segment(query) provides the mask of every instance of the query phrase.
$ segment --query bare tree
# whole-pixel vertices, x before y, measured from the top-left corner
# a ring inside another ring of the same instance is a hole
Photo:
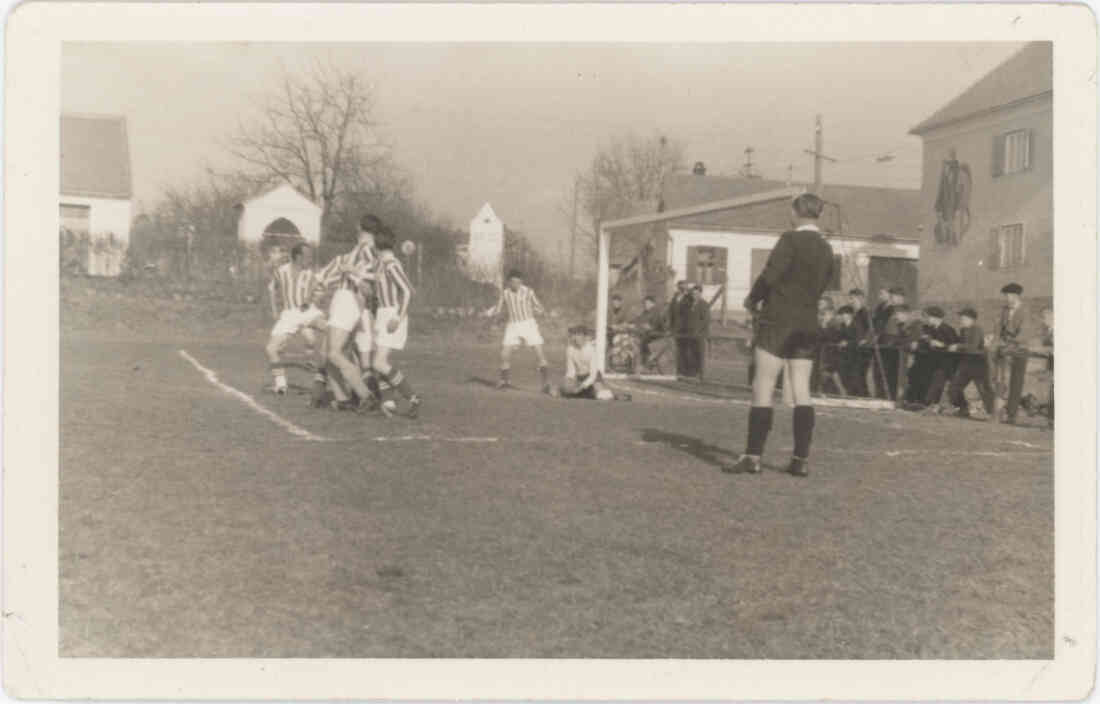
[[[656,209],[664,179],[684,167],[684,146],[661,135],[641,137],[631,133],[614,139],[600,149],[593,158],[587,170],[579,176],[580,204],[589,221],[589,227],[578,226],[578,232],[591,248],[595,246],[600,225],[604,221],[635,214],[640,210],[651,206]]]
[[[227,150],[257,172],[257,178],[290,183],[321,205],[325,217],[343,190],[351,181],[357,187],[370,182],[373,171],[389,164],[389,151],[379,140],[375,131],[374,103],[370,86],[362,75],[318,62],[301,75],[284,74],[279,90],[267,96],[259,107],[257,118],[248,123],[242,122],[226,145]]]

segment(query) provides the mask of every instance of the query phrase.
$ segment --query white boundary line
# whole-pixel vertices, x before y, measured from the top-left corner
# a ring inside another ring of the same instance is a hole
[[[281,427],[291,434],[306,440],[318,442],[326,441],[329,439],[314,434],[294,424],[260,405],[249,395],[220,381],[212,370],[205,367],[184,350],[180,348],[179,352],[180,356],[189,362],[201,373],[205,376],[208,382],[225,392],[235,397],[261,415],[267,418]]]

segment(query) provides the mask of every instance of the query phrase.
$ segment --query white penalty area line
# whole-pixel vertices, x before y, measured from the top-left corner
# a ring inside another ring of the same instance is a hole
[[[253,397],[219,380],[215,372],[205,367],[185,350],[179,349],[180,356],[192,364],[211,384],[234,397],[259,414],[267,418],[291,434],[306,440],[317,442],[327,441],[329,439],[312,433],[298,426],[257,403]]]

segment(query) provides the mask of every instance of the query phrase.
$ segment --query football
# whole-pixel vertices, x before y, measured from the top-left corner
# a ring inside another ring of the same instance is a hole
[[[401,245],[401,250],[405,256],[411,256],[415,252],[416,248],[415,243],[410,240],[405,240]]]
[[[397,405],[395,401],[390,399],[383,402],[383,406],[388,412],[393,413],[397,411]]]

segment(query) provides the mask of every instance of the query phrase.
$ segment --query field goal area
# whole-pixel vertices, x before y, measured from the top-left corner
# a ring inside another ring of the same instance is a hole
[[[712,288],[707,298],[711,306],[711,332],[701,356],[703,363],[697,378],[687,381],[677,374],[677,340],[669,335],[651,342],[646,365],[638,358],[628,371],[608,363],[615,336],[609,322],[610,298],[617,293],[623,296],[632,315],[640,314],[643,295],[670,288],[669,267],[656,267],[658,274],[653,276],[651,260],[668,256],[654,245],[662,228],[674,220],[774,201],[790,201],[805,191],[800,188],[784,188],[716,202],[604,222],[599,231],[596,332],[595,341],[598,370],[609,382],[624,381],[675,388],[705,397],[746,399],[751,391],[751,326],[739,300],[728,298],[725,281]],[[885,399],[814,395],[815,405],[888,410],[896,408],[895,402]],[[668,299],[663,295],[657,297],[660,310],[667,311]],[[720,317],[713,315],[717,305],[724,311]],[[612,259],[623,263],[613,272]],[[727,267],[745,263],[729,261]],[[635,354],[640,355],[640,345],[635,344]],[[675,272],[676,278],[682,278],[683,272]],[[784,396],[777,392],[777,401]]]

